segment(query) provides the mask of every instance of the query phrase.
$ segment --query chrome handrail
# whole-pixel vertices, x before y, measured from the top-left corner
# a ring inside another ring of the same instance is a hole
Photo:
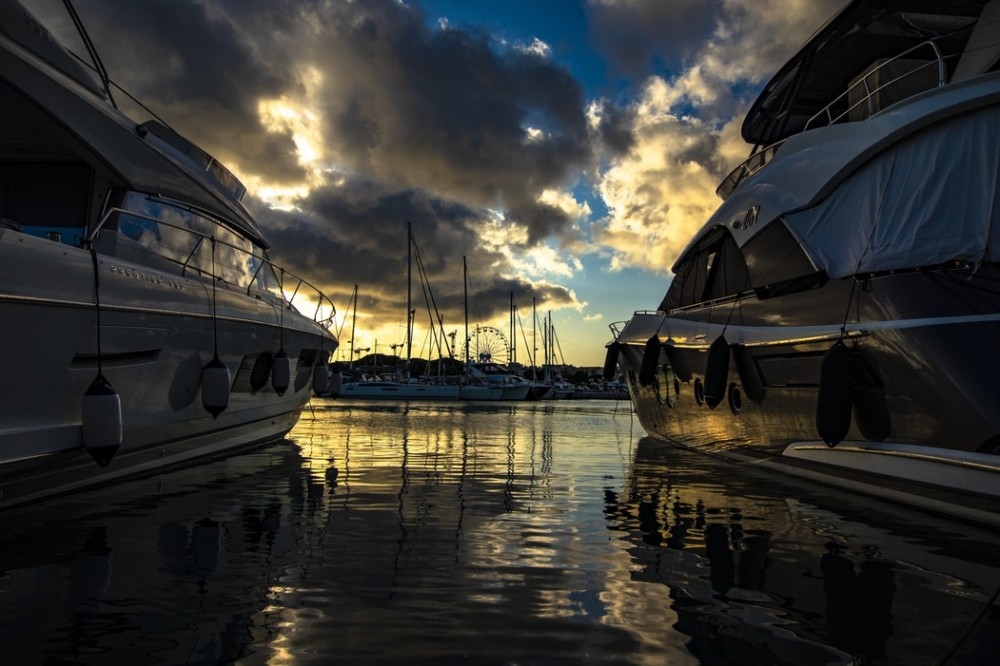
[[[868,108],[867,118],[871,116],[874,110],[872,100],[876,94],[921,71],[936,64],[938,71],[938,87],[943,87],[947,82],[946,58],[941,52],[935,40],[928,40],[912,47],[887,60],[883,63],[866,74],[810,118],[805,124],[803,131],[807,131],[817,119],[826,116],[826,125],[835,124],[856,109],[865,104]],[[869,89],[868,78],[894,62],[923,48],[930,48],[935,58],[926,63],[890,80],[874,89]],[[833,115],[833,107],[841,102],[862,86],[865,93],[862,98],[837,115]]]
[[[802,131],[810,129],[815,121],[825,116],[826,125],[832,125],[863,105],[868,105],[868,118],[874,113],[872,101],[876,94],[923,70],[936,64],[938,69],[938,87],[944,86],[947,82],[946,56],[942,54],[935,40],[927,40],[900,53],[873,69],[826,105],[806,122]],[[716,190],[716,194],[724,200],[745,180],[765,166],[783,144],[784,139],[754,153],[726,176]],[[935,58],[873,89],[868,85],[868,78],[894,62],[923,48],[930,48]],[[834,115],[833,109],[860,87],[864,90],[864,95],[862,99],[848,106],[846,110]]]
[[[331,327],[337,311],[332,300],[313,284],[269,260],[265,257],[248,252],[243,248],[205,233],[140,213],[113,206],[107,210],[93,230],[87,235],[86,242],[89,247],[94,247],[94,242],[99,232],[106,227],[109,221],[113,216],[122,214],[145,220],[190,234],[198,238],[194,248],[184,261],[180,262],[168,256],[161,254],[157,255],[180,266],[183,277],[195,253],[205,239],[226,246],[239,253],[252,257],[259,265],[246,287],[246,295],[251,295],[254,282],[260,284],[259,276],[261,269],[266,263],[274,271],[298,282],[290,297],[285,296],[283,289],[279,286],[280,298],[285,308],[299,311],[293,303],[303,285],[314,293],[317,303],[312,320],[325,328]],[[210,276],[211,278],[242,289],[242,285],[228,281],[222,276],[200,268],[194,268],[201,274]],[[330,310],[328,316],[321,316],[324,306],[328,306]],[[274,293],[265,286],[262,293]],[[301,298],[308,303],[309,297],[308,293]]]
[[[785,141],[781,140],[754,153],[729,173],[716,190],[716,194],[724,200],[734,191],[739,184],[765,166]]]

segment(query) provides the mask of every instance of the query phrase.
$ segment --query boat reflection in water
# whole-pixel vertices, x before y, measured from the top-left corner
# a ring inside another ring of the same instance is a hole
[[[616,400],[485,404],[379,402],[316,399],[285,442],[210,463],[49,501],[0,518],[8,547],[0,551],[0,614],[7,663],[94,661],[123,663],[413,661],[692,663],[924,663],[944,653],[977,617],[1000,580],[995,560],[997,533],[913,513],[868,498],[789,484],[797,482],[643,439],[635,444],[632,421]],[[986,615],[956,652],[954,663],[974,663],[996,647],[996,613]]]
[[[607,511],[612,529],[628,532],[636,580],[666,585],[678,620],[674,628],[692,637],[687,647],[705,663],[907,663],[935,658],[951,641],[970,625],[969,604],[985,609],[1000,585],[1000,573],[988,551],[997,547],[997,534],[943,521],[930,525],[925,515],[860,497],[820,492],[799,481],[744,468],[726,475],[727,461],[711,458],[708,466],[699,463],[703,455],[649,438],[639,441],[634,464],[623,494],[608,492]],[[978,625],[979,637],[963,646],[965,663],[990,663],[986,656],[997,649],[997,641]],[[952,539],[952,546],[969,558],[961,563],[934,550],[935,539]]]

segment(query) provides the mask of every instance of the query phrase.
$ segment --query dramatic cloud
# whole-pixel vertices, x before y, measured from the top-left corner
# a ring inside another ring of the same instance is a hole
[[[603,20],[597,30],[606,31],[609,41],[619,27],[643,17],[648,21],[691,21],[693,36],[677,36],[686,54],[685,65],[671,76],[648,76],[636,100],[629,106],[631,144],[602,171],[597,186],[610,214],[594,226],[594,241],[611,249],[610,268],[640,267],[659,272],[667,272],[687,243],[720,202],[713,192],[723,176],[747,156],[750,147],[743,142],[738,131],[750,99],[740,92],[760,85],[818,27],[847,0],[726,0],[704,3],[660,3],[655,0],[595,0],[591,5],[593,15]],[[652,54],[662,53],[652,35],[650,46],[635,45],[636,49]],[[711,18],[711,32],[698,38],[697,30]],[[637,43],[646,35],[644,27],[635,34]],[[592,123],[603,114],[591,109]],[[701,12],[699,21],[691,18],[696,10]]]
[[[569,72],[551,60],[551,49],[539,39],[509,45],[472,29],[429,26],[418,4],[407,5],[394,0],[282,2],[148,0],[139,7],[119,0],[94,0],[81,10],[97,42],[104,45],[104,61],[114,78],[173,126],[234,169],[259,198],[253,207],[269,230],[276,257],[343,299],[353,283],[359,283],[372,318],[401,317],[398,306],[407,222],[412,222],[439,308],[450,322],[462,318],[461,259],[467,255],[480,288],[484,317],[505,313],[511,291],[546,302],[548,307],[581,307],[571,290],[538,280],[570,277],[580,263],[559,258],[557,248],[582,244],[579,208],[567,204],[563,190],[594,164],[593,140],[581,87]],[[492,245],[483,232],[496,227],[507,243]],[[533,265],[535,278],[517,277],[517,268]]]
[[[292,271],[309,276],[344,309],[354,284],[360,285],[358,324],[385,341],[405,330],[405,223],[412,222],[425,272],[448,330],[463,320],[462,257],[468,257],[474,316],[488,324],[504,320],[512,291],[523,313],[534,299],[540,310],[562,309],[582,324],[599,319],[572,287],[586,274],[607,280],[594,266],[667,271],[688,239],[718,204],[713,191],[721,177],[748,153],[738,127],[754,91],[844,0],[584,0],[591,45],[632,82],[619,98],[588,99],[576,77],[556,60],[560,50],[529,34],[512,41],[424,14],[419,1],[375,0],[89,0],[78,8],[113,78],[178,130],[233,168],[251,189],[247,203],[268,230],[275,258]],[[414,280],[414,307],[423,309],[423,292]]]

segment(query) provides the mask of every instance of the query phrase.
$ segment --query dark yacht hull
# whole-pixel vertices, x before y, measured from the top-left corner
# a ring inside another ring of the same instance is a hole
[[[863,477],[868,488],[887,488],[888,479],[901,483],[902,492],[927,495],[914,487],[932,486],[986,503],[966,516],[1000,523],[1000,346],[1000,270],[993,264],[978,267],[905,272],[857,281],[851,278],[828,282],[820,288],[764,300],[752,296],[671,313],[637,313],[617,337],[618,362],[627,377],[634,407],[643,427],[653,436],[692,447],[754,461],[781,460],[781,466],[817,474],[838,483]],[[849,431],[835,446],[825,445],[817,427],[817,411],[830,408],[818,399],[824,354],[843,336],[853,364]],[[723,334],[729,346],[729,362],[720,403],[711,409],[704,399],[710,345]],[[661,341],[654,371],[646,348],[653,334]]]

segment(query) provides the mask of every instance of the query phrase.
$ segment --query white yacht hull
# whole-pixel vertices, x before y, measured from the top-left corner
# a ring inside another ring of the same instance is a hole
[[[97,325],[93,261],[89,251],[0,228],[0,319],[7,323],[0,332],[0,344],[7,351],[0,400],[0,508],[135,473],[140,473],[235,447],[278,438],[288,432],[313,393],[312,368],[336,344],[321,326],[292,312],[283,313],[260,300],[222,288],[217,291],[217,317],[212,315],[212,294],[206,284],[98,254],[101,326]],[[81,401],[97,372],[99,368],[121,399],[123,438],[117,453],[106,469],[100,467],[82,446]],[[214,357],[216,330],[218,353],[233,380],[228,406],[216,419],[202,406],[201,369]],[[263,353],[277,354],[282,344],[290,362],[290,384],[282,396],[268,382],[254,391],[247,381],[248,357]]]

